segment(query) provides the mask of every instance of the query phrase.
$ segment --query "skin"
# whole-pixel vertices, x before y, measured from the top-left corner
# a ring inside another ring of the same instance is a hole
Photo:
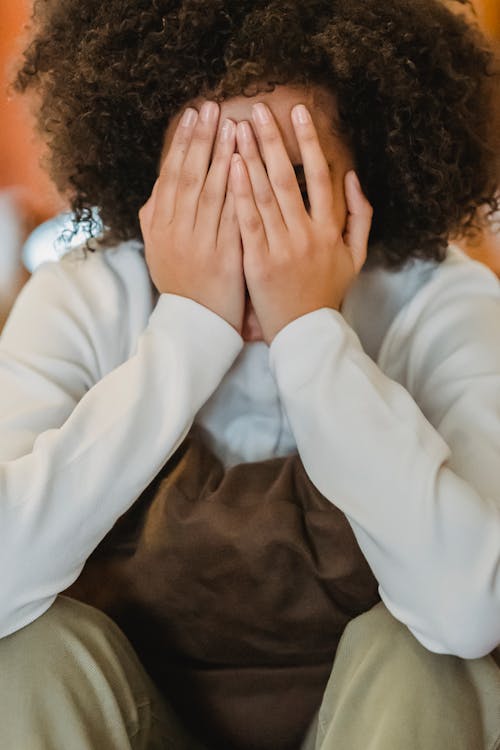
[[[145,244],[145,258],[158,291],[190,297],[225,319],[248,341],[264,340],[269,344],[281,329],[298,317],[323,307],[340,310],[342,299],[364,264],[372,212],[355,176],[352,152],[334,127],[338,115],[334,96],[325,89],[282,86],[252,98],[237,96],[219,104],[197,100],[169,123],[160,162],[160,173],[151,196],[139,213]]]

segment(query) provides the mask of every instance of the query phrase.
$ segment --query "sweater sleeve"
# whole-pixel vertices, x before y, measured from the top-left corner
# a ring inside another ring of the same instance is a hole
[[[468,269],[457,269],[437,280],[432,289],[403,315],[388,340],[378,366],[364,352],[357,336],[338,312],[324,308],[297,319],[280,332],[271,345],[270,359],[305,468],[319,490],[346,513],[359,543],[380,585],[380,594],[388,609],[430,650],[474,659],[490,652],[500,641],[500,344],[500,299],[498,281],[488,272]]]
[[[78,576],[88,556],[149,483],[186,436],[198,410],[213,393],[243,346],[241,338],[229,324],[201,305],[176,295],[161,295],[132,351],[128,351],[134,321],[128,320],[127,295],[122,280],[103,261],[91,260],[76,265],[66,262],[48,264],[35,273],[18,298],[0,341],[0,565],[3,572],[0,589],[0,638],[24,626],[47,610],[58,593],[68,587]]]

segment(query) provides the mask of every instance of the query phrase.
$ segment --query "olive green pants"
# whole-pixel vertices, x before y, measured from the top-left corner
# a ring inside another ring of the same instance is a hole
[[[61,595],[47,613],[30,625],[0,641],[0,749],[11,750],[202,750],[186,733],[153,686],[127,639],[109,618],[97,610]],[[343,636],[319,714],[304,742],[303,750],[491,750],[500,748],[500,670],[491,657],[468,661],[428,652],[379,604],[374,609],[351,622]]]

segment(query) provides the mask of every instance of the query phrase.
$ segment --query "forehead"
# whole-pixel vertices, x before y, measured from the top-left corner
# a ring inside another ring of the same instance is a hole
[[[252,120],[252,104],[259,102],[265,102],[272,111],[282,135],[285,146],[292,162],[297,163],[301,162],[299,149],[290,117],[292,108],[298,104],[305,104],[311,113],[322,146],[325,151],[336,151],[343,146],[341,139],[337,131],[338,114],[336,102],[334,95],[326,89],[316,86],[307,88],[298,86],[278,86],[271,92],[264,92],[252,97],[241,96],[233,97],[224,101],[220,105],[221,111],[219,123],[219,130],[224,119],[229,118],[236,122]],[[170,122],[166,132],[163,156],[167,151],[180,118],[181,111]],[[189,104],[199,110],[203,100],[198,98]]]

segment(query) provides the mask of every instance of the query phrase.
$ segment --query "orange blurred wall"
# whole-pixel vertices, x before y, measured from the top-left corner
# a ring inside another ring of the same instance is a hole
[[[40,144],[36,140],[27,111],[27,105],[21,97],[8,95],[7,84],[12,74],[12,68],[20,46],[19,36],[29,17],[30,0],[0,0],[0,189],[9,186],[19,186],[24,189],[22,193],[23,209],[39,221],[51,216],[62,207],[62,202],[49,180],[39,165],[41,150]]]
[[[464,247],[471,256],[483,262],[492,268],[499,277],[500,275],[500,233],[497,226],[489,232],[485,232],[479,240],[468,244]],[[476,11],[478,20],[483,29],[494,42],[495,48],[500,57],[500,0],[472,0]]]
[[[474,0],[474,4],[476,8],[480,22],[484,28],[492,37],[498,41],[500,41],[500,0]]]

